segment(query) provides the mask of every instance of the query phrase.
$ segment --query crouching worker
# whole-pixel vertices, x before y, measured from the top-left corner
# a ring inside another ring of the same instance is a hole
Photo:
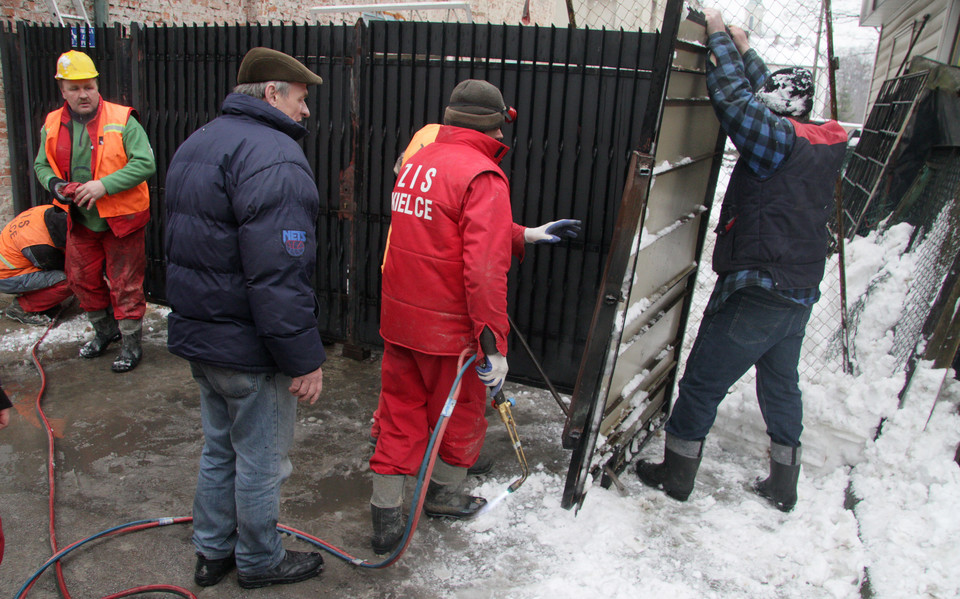
[[[67,214],[54,205],[43,205],[31,208],[18,215],[0,231],[0,292],[15,295],[5,313],[11,319],[25,324],[38,325],[49,325],[51,318],[46,312],[55,308],[72,296],[64,270],[64,252],[67,224]]]
[[[222,115],[192,134],[178,149],[169,166],[166,182],[167,293],[172,310],[168,320],[168,350],[188,360],[199,389],[204,440],[193,510],[193,541],[197,554],[195,581],[200,586],[214,586],[236,566],[240,587],[251,588],[302,581],[319,575],[324,564],[320,553],[285,550],[278,530],[280,487],[293,471],[288,455],[293,443],[298,400],[315,403],[322,390],[325,353],[317,326],[317,304],[311,280],[315,270],[317,247],[315,225],[320,203],[314,176],[298,141],[306,135],[308,85],[320,84],[322,80],[293,57],[267,48],[253,48],[243,57],[237,77],[238,85],[222,102]]]
[[[785,513],[796,505],[801,453],[802,407],[797,368],[805,329],[813,305],[819,298],[828,245],[827,222],[834,208],[834,186],[845,150],[847,135],[835,120],[820,125],[808,121],[813,103],[812,76],[806,69],[786,68],[771,74],[740,28],[730,27],[728,34],[719,11],[706,9],[708,46],[717,63],[707,65],[707,83],[711,101],[722,127],[740,152],[722,204],[712,263],[719,278],[707,306],[679,388],[678,398],[667,423],[664,462],[657,464],[639,461],[637,473],[642,482],[684,502],[693,490],[705,440],[728,389],[755,364],[756,392],[770,442],[770,475],[754,482],[754,491]]]
[[[371,505],[373,526],[372,547],[379,555],[396,549],[404,531],[403,494],[405,475],[416,475],[456,374],[459,354],[467,347],[485,367],[482,375],[472,369],[462,377],[458,403],[449,418],[424,504],[427,516],[473,518],[486,501],[462,490],[468,468],[476,462],[486,431],[486,385],[498,390],[507,373],[507,273],[511,265],[512,221],[508,180],[498,165],[508,150],[501,130],[508,112],[499,89],[484,80],[466,80],[454,87],[437,139],[416,153],[402,167],[392,194],[392,229],[383,265],[380,333],[384,340],[379,418],[380,432],[370,464],[373,474]]]

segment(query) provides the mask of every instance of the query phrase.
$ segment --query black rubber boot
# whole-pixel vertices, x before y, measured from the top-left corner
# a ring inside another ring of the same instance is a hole
[[[665,446],[663,463],[655,464],[641,460],[637,464],[636,470],[639,478],[646,485],[663,491],[670,497],[682,502],[687,500],[693,489],[697,472],[701,461],[703,441],[694,442],[677,439],[668,435]],[[689,455],[682,455],[679,451]]]
[[[139,363],[142,357],[142,349],[141,345],[142,329],[138,326],[133,332],[123,333],[122,338],[121,350],[111,367],[114,372],[120,373],[127,372],[134,369]]]
[[[423,510],[428,516],[461,519],[470,519],[476,516],[478,512],[487,502],[485,498],[474,496],[461,492],[458,485],[441,485],[431,480],[423,506]]]
[[[467,469],[467,475],[476,475],[474,476],[485,475],[491,471],[497,459],[492,455],[481,452],[474,464]]]
[[[766,479],[757,478],[753,486],[754,491],[760,496],[766,499],[779,510],[783,512],[790,512],[795,506],[797,502],[797,488],[800,469],[801,447],[793,448],[771,443],[770,474]]]
[[[372,548],[376,554],[381,555],[393,552],[399,545],[404,533],[405,523],[402,506],[387,508],[381,508],[371,504],[371,511],[373,527],[373,535],[371,539]]]
[[[110,344],[121,339],[121,335],[118,324],[113,315],[106,311],[88,312],[88,316],[94,329],[95,334],[94,338],[82,346],[79,353],[80,357],[87,359],[95,358],[102,355]]]

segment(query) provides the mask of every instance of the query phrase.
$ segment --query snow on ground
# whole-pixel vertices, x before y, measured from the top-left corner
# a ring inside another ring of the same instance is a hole
[[[893,374],[886,340],[912,275],[909,256],[899,256],[910,230],[898,225],[881,238],[858,239],[849,246],[851,302],[871,287],[857,331],[858,374],[843,374],[830,365],[803,381],[805,410],[804,457],[797,508],[788,515],[775,510],[754,495],[747,485],[767,470],[767,442],[751,378],[743,380],[730,391],[708,441],[694,494],[683,504],[641,485],[631,471],[622,475],[626,496],[614,489],[591,488],[578,515],[559,507],[564,483],[562,476],[537,470],[519,491],[473,523],[457,524],[469,531],[474,544],[464,559],[482,560],[494,553],[503,568],[518,568],[526,574],[500,583],[514,597],[580,598],[585,596],[626,597],[665,595],[675,597],[860,597],[862,584],[877,598],[960,596],[960,553],[955,550],[960,527],[954,504],[960,493],[960,469],[953,459],[960,439],[960,384],[947,372],[921,365],[901,410],[896,397],[904,383],[903,374]],[[524,425],[539,418],[523,410],[550,409],[552,401],[546,394],[522,400],[515,410],[523,439]],[[501,571],[483,591],[447,585],[452,597],[496,597]],[[486,481],[477,491],[495,498],[510,480]],[[659,438],[644,454],[658,460],[663,448]],[[923,427],[939,394],[929,426]],[[882,419],[882,435],[873,440]]]
[[[450,524],[456,538],[423,530],[414,541],[424,566],[410,569],[410,582],[435,591],[437,597],[478,598],[482,597],[551,598],[666,596],[680,598],[937,597],[960,597],[960,520],[954,507],[960,494],[960,469],[954,459],[960,437],[960,386],[951,371],[935,370],[922,363],[900,410],[897,396],[905,381],[886,352],[913,272],[912,256],[900,256],[911,230],[900,224],[881,237],[874,234],[847,245],[849,305],[864,299],[853,341],[858,372],[846,375],[827,362],[802,381],[805,409],[804,454],[797,509],[786,515],[754,496],[747,485],[767,470],[767,442],[751,376],[731,388],[708,440],[696,488],[688,503],[679,503],[640,484],[631,470],[621,477],[626,492],[592,486],[579,513],[560,508],[566,473],[530,455],[532,475],[520,489],[473,522]],[[518,401],[514,411],[521,439],[560,439],[562,427],[553,399],[544,391],[508,384]],[[75,344],[92,332],[79,314],[50,332],[43,348]],[[27,351],[37,338],[27,329],[0,339],[0,351]],[[475,490],[492,500],[504,492],[512,477],[484,479]],[[161,335],[164,309],[151,305],[146,333]],[[650,443],[643,457],[660,459],[662,437]],[[709,290],[710,277],[702,277],[701,286]],[[822,301],[817,310],[833,309]]]
[[[960,552],[955,551],[960,525],[955,506],[960,493],[960,470],[954,459],[960,437],[960,385],[951,371],[935,370],[922,363],[900,410],[897,397],[904,381],[888,355],[890,333],[913,273],[911,256],[900,256],[910,229],[904,225],[848,244],[848,282],[851,306],[868,290],[855,332],[856,374],[844,374],[830,363],[802,380],[805,408],[804,455],[797,509],[786,515],[772,508],[749,491],[749,483],[767,471],[767,441],[750,376],[731,389],[709,438],[695,491],[687,503],[679,503],[640,484],[631,470],[623,474],[624,492],[592,486],[579,513],[559,507],[566,478],[562,468],[541,463],[530,454],[532,474],[522,487],[473,522],[450,524],[454,538],[423,530],[414,541],[424,566],[410,569],[410,582],[435,591],[437,597],[481,597],[552,598],[667,596],[681,598],[756,598],[861,597],[861,586],[869,585],[870,598],[960,597]],[[560,439],[562,427],[553,399],[544,391],[508,384],[518,401],[514,411],[521,439]],[[92,333],[79,314],[50,332],[43,348],[75,344]],[[27,331],[0,339],[0,351],[27,351],[36,338]],[[485,478],[475,490],[492,500],[502,493],[513,478]],[[158,334],[165,309],[152,306],[147,318],[147,334]],[[644,452],[646,458],[659,459],[663,438],[655,439]]]
[[[530,454],[532,474],[522,487],[473,522],[450,524],[456,538],[420,530],[415,541],[425,566],[411,569],[411,581],[444,597],[477,598],[483,597],[552,598],[667,596],[679,598],[938,597],[960,597],[960,520],[954,507],[960,494],[960,469],[954,459],[960,437],[960,386],[951,371],[935,370],[922,362],[900,410],[897,397],[905,381],[886,352],[915,268],[911,255],[900,256],[911,231],[907,225],[897,225],[881,236],[862,237],[847,245],[849,305],[863,304],[852,339],[857,373],[844,375],[834,363],[825,363],[802,379],[805,410],[804,453],[797,509],[786,515],[772,508],[749,491],[749,483],[767,471],[767,442],[750,375],[731,388],[708,440],[695,491],[688,502],[680,503],[641,485],[631,470],[621,477],[626,491],[591,487],[578,513],[559,507],[566,478],[562,468],[541,464]],[[563,426],[551,397],[543,390],[507,385],[519,401],[514,411],[521,439],[560,439]],[[74,346],[92,334],[84,318],[78,314],[51,331],[42,347]],[[0,339],[0,351],[27,351],[37,338],[29,328]],[[475,490],[492,500],[502,493],[513,478],[485,478]],[[147,335],[162,335],[163,308],[152,306],[146,320]],[[648,446],[643,457],[658,460],[662,451],[662,436]],[[704,293],[712,284],[712,277],[700,277]],[[824,300],[816,310],[837,309]]]

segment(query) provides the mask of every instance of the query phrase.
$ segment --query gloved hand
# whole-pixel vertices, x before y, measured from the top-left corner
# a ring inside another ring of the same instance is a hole
[[[524,233],[524,239],[526,243],[533,243],[537,244],[546,243],[557,243],[563,238],[573,239],[577,237],[581,229],[581,220],[563,219],[556,221],[552,221],[535,228],[527,228]]]
[[[508,365],[506,357],[499,353],[487,354],[482,363],[476,365],[477,372],[480,379],[490,390],[490,394],[494,395],[500,390],[508,372]]]
[[[68,203],[74,201],[77,190],[81,184],[76,182],[67,182],[61,179],[55,179],[50,186],[51,190],[57,199],[63,202]]]
[[[69,199],[62,195],[61,191],[67,182],[64,180],[57,177],[52,177],[48,184],[49,189],[53,194],[56,198],[62,202],[69,202]]]
[[[69,201],[74,201],[75,199],[76,193],[79,188],[81,184],[76,182],[71,182],[65,184],[58,189],[60,195],[61,195]]]

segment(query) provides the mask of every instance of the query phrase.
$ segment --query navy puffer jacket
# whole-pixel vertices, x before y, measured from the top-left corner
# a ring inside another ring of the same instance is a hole
[[[272,372],[279,370],[292,377],[312,373],[326,360],[317,325],[317,305],[311,281],[316,261],[316,220],[320,202],[314,177],[297,140],[306,135],[306,129],[264,101],[240,94],[229,94],[223,103],[221,116],[192,134],[178,149],[169,166],[166,181],[166,221],[167,296],[172,308],[168,321],[168,347],[171,352],[186,359],[243,371]]]

